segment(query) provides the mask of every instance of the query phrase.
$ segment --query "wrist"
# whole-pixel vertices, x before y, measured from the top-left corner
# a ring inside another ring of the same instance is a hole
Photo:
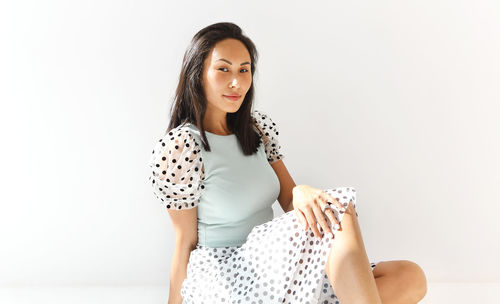
[[[302,185],[297,185],[293,187],[292,192],[293,193],[302,189],[305,187],[309,186],[308,185],[300,184]]]
[[[288,212],[294,210],[294,203],[293,205],[294,198],[297,194],[297,191],[301,191],[304,187],[307,187],[307,185],[297,185],[292,188],[292,199],[289,203],[285,212]]]

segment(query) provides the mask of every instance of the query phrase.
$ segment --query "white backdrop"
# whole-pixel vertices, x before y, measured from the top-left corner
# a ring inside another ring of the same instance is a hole
[[[167,126],[167,114],[179,76],[183,53],[195,32],[217,21],[235,21],[255,43],[259,52],[255,107],[269,114],[279,127],[284,161],[296,183],[322,188],[349,186],[357,188],[359,219],[370,260],[410,259],[425,270],[429,283],[500,283],[500,248],[498,240],[500,203],[500,135],[499,109],[500,58],[500,6],[497,1],[274,1],[227,2],[223,1],[3,1],[0,5],[0,68],[1,132],[0,287],[5,289],[23,287],[108,285],[131,286],[158,286],[167,293],[174,237],[168,213],[152,195],[147,164],[152,148]],[[283,213],[275,203],[275,217]]]

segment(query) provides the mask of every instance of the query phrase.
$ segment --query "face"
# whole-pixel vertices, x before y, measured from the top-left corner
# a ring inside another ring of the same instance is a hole
[[[202,82],[203,88],[207,101],[207,113],[218,113],[237,112],[242,103],[244,98],[252,83],[252,78],[249,52],[243,43],[235,39],[226,39],[216,43],[205,59],[203,70],[203,78]],[[225,97],[228,95],[240,95],[236,98]]]

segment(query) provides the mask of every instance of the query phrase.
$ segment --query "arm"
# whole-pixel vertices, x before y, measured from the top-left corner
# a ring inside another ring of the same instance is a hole
[[[170,277],[170,283],[168,304],[182,304],[182,298],[180,292],[182,283],[187,276],[187,267],[191,251],[195,248],[191,247],[186,247],[181,244],[177,243],[175,249],[171,264]]]
[[[265,148],[267,158],[271,166],[275,172],[280,182],[280,192],[278,198],[280,204],[285,213],[294,210],[293,203],[293,188],[295,187],[295,183],[289,173],[283,162],[284,155],[281,152],[281,147],[278,140],[279,132],[277,124],[271,119],[269,115],[258,110],[254,110],[252,115],[254,119],[255,125],[261,134]]]
[[[187,276],[187,273],[191,251],[195,249],[198,241],[197,206],[202,193],[204,176],[204,168],[199,147],[194,138],[187,127],[178,126],[172,129],[163,136],[155,145],[149,163],[152,173],[150,179],[154,194],[168,211],[175,233],[175,248],[170,271],[170,283],[169,304],[182,304],[181,288],[183,282]]]
[[[169,210],[169,214],[172,220],[176,236],[175,249],[171,264],[169,297],[168,304],[182,304],[182,298],[180,292],[182,283],[187,276],[187,267],[191,251],[195,249],[198,240],[197,235],[197,207],[184,210]]]
[[[283,162],[284,161],[280,159],[271,163],[271,166],[274,170],[280,182],[280,193],[278,197],[278,200],[282,208],[285,213],[293,210],[293,190],[296,185],[294,181]]]

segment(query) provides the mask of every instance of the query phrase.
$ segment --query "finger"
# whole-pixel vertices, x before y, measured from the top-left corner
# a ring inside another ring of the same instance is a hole
[[[333,235],[333,234],[326,220],[325,215],[321,210],[321,208],[319,202],[317,202],[321,199],[318,199],[316,203],[313,207],[313,210],[315,214],[317,220],[325,233],[329,233]]]
[[[327,216],[331,223],[331,227],[336,230],[340,230],[341,226],[340,222],[336,216],[334,210],[330,208],[326,208],[324,214]],[[337,225],[339,226],[336,226]]]
[[[332,224],[332,226],[335,230],[339,230],[341,226],[340,227],[340,222],[335,215],[334,211],[330,208],[326,208],[324,214],[328,216],[329,214],[329,218]],[[320,196],[320,198],[325,200],[322,204],[328,203],[329,202],[333,200],[332,205],[335,201],[336,202],[341,206],[340,202],[335,198],[324,192],[327,195]],[[340,206],[338,212],[343,213],[345,212],[345,208]],[[338,225],[337,227],[334,225]]]
[[[338,207],[339,212],[340,212],[344,213],[346,210],[346,206],[342,205],[342,204],[339,200],[339,198],[335,197],[334,197],[330,195],[330,199],[333,199],[333,204]]]
[[[346,208],[340,203],[338,198],[336,198],[329,194],[323,191],[320,196],[322,198],[327,202],[331,202],[333,204],[338,207],[338,209],[344,212]]]
[[[303,213],[299,209],[295,209],[295,213],[297,217],[302,225],[305,231],[306,230],[308,229],[307,221]]]
[[[317,227],[317,224],[316,219],[313,212],[311,208],[307,208],[304,210],[303,211],[308,222],[309,226],[317,237],[321,237],[320,233]]]

